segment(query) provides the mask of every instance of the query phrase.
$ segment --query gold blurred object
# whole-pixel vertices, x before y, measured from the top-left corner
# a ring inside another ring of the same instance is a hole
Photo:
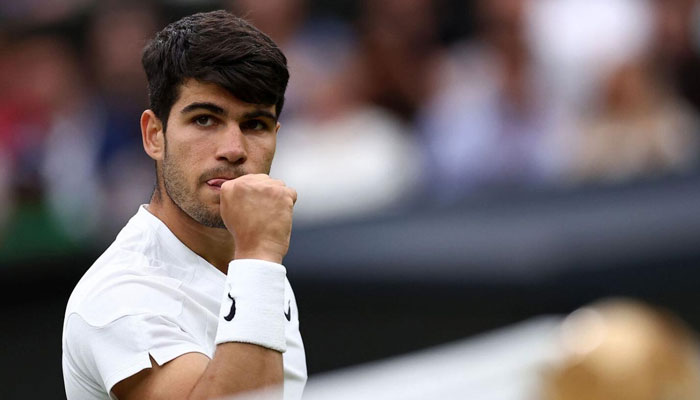
[[[673,314],[640,302],[626,299],[610,299],[575,311],[562,323],[560,349],[562,357],[553,368],[545,373],[542,399],[547,400],[700,400],[700,371],[698,349],[693,332]]]

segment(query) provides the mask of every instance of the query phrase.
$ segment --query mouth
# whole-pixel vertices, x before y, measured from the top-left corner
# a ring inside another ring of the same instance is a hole
[[[214,178],[206,181],[207,184],[211,187],[215,189],[220,190],[222,185],[226,182],[230,180],[232,180],[228,178]]]

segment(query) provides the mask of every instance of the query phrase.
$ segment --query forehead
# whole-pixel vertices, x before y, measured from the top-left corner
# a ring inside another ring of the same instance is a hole
[[[180,112],[181,109],[189,104],[196,103],[213,103],[225,110],[226,112],[234,114],[254,110],[265,110],[274,114],[275,110],[275,105],[265,105],[249,103],[243,101],[237,98],[227,90],[217,84],[199,81],[194,79],[188,79],[180,86],[178,98],[173,107],[173,112]]]

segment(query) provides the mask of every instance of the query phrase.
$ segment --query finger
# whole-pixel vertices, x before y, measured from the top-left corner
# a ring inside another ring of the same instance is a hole
[[[236,178],[238,179],[256,181],[265,181],[269,179],[269,176],[266,174],[246,174]]]
[[[297,192],[294,188],[288,187],[287,186],[287,190],[291,197],[293,202],[293,204],[295,204],[297,200]]]
[[[286,187],[286,185],[283,180],[270,178],[269,181],[269,183],[273,185],[278,186]]]

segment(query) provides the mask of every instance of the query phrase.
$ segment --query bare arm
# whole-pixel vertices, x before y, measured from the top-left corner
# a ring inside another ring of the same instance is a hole
[[[238,393],[268,387],[278,390],[280,399],[282,396],[283,370],[282,353],[252,344],[242,343],[226,343],[218,346],[214,358],[209,364],[194,389],[190,398],[195,399],[206,399],[233,393]],[[234,375],[237,379],[228,379]]]
[[[283,380],[282,353],[255,345],[242,343],[226,343],[218,345],[213,360],[200,353],[188,353],[160,366],[151,358],[152,368],[146,369],[116,384],[112,390],[119,400],[151,399],[155,400],[164,399],[180,400],[211,399],[245,392],[269,386],[278,392],[274,398],[282,398],[281,387]]]

